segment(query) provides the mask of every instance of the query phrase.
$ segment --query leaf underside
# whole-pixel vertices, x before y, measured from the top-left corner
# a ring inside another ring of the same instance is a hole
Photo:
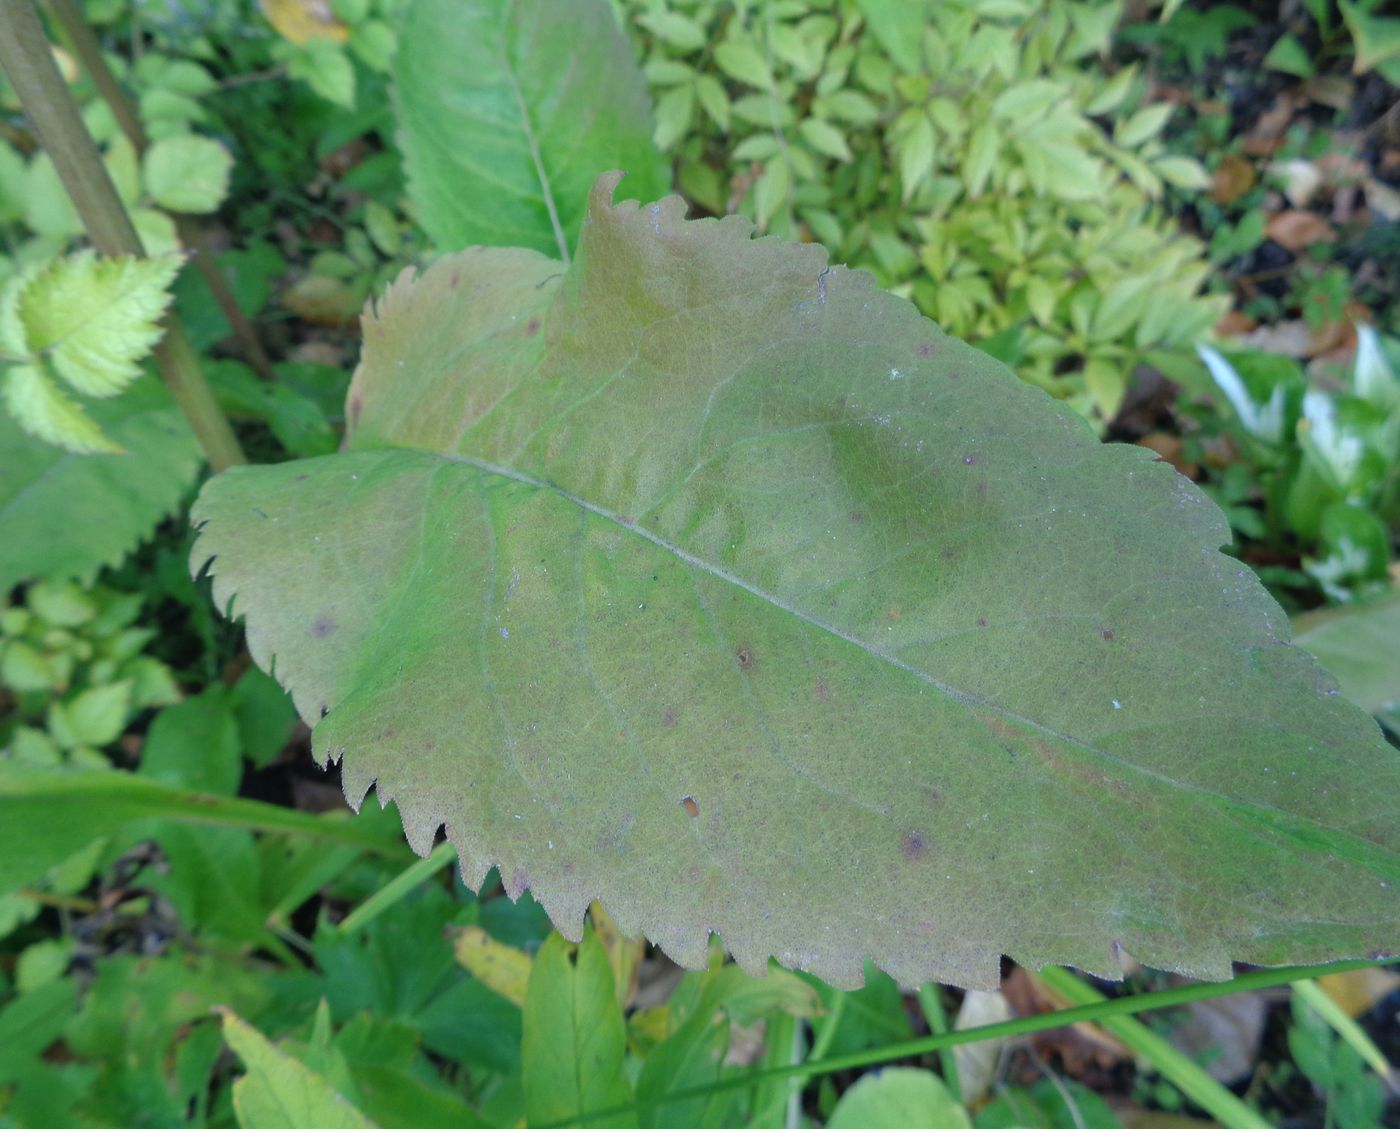
[[[526,250],[472,249],[400,278],[365,322],[365,354],[349,393],[347,450],[318,460],[233,470],[209,482],[197,505],[196,568],[213,558],[216,600],[247,617],[251,653],[290,688],[322,758],[342,758],[345,791],[357,805],[374,782],[421,853],[444,824],[473,886],[498,864],[512,895],[530,887],[563,933],[577,938],[590,900],[691,968],[703,965],[710,930],[753,972],[773,957],[842,985],[858,984],[865,955],[902,981],[994,986],[1002,953],[1026,964],[1065,963],[1116,978],[1123,955],[1204,978],[1228,977],[1232,959],[1269,964],[1395,951],[1400,930],[1400,759],[1307,655],[1287,643],[1287,619],[1248,570],[1216,550],[1229,536],[1223,516],[1193,485],[1139,447],[1100,445],[1079,418],[849,269],[828,267],[820,247],[758,239],[744,219],[684,221],[681,200],[611,205],[616,174],[598,181],[571,268]]]

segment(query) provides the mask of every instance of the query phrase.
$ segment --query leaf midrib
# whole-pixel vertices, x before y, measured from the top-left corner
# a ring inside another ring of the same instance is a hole
[[[532,159],[561,259],[566,267],[570,264],[569,248],[562,227],[549,178],[544,166],[542,154],[527,104],[512,62],[510,49],[515,29],[516,0],[508,0],[503,22],[501,65],[508,82],[519,113],[523,131]]]

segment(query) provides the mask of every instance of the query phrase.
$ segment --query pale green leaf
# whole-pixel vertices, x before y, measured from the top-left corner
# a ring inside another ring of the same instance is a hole
[[[82,233],[83,227],[49,156],[41,151],[32,158],[26,171],[24,187],[25,219],[28,226],[38,234],[60,240],[66,240]]]
[[[1299,617],[1295,622],[1297,644],[1311,653],[1338,679],[1342,692],[1359,707],[1371,713],[1391,712],[1400,718],[1400,649],[1395,645],[1400,636],[1400,595],[1391,595],[1371,602],[1322,610]]]
[[[882,48],[901,70],[908,74],[913,74],[922,68],[920,49],[925,24],[928,18],[927,0],[859,0],[857,5],[867,24]]]
[[[306,41],[288,61],[288,73],[290,77],[306,81],[317,94],[336,104],[353,110],[356,102],[356,83],[353,65],[342,44],[328,37],[315,37]]]
[[[123,732],[130,708],[132,685],[128,680],[124,680],[87,689],[69,699],[54,701],[49,707],[47,728],[62,748],[69,749],[79,746],[101,747],[114,741]]]
[[[767,90],[772,84],[772,77],[766,61],[756,45],[746,40],[721,42],[714,50],[715,62],[723,72],[738,81],[762,90]]]
[[[1202,190],[1210,186],[1210,177],[1201,164],[1193,158],[1177,155],[1168,155],[1151,162],[1150,168],[1165,181],[1179,188],[1187,190]]]
[[[702,27],[693,20],[679,12],[662,10],[656,10],[638,17],[638,23],[667,43],[683,51],[699,50],[706,44],[706,36]]]
[[[1339,0],[1339,9],[1353,37],[1356,51],[1353,69],[1357,74],[1362,74],[1400,56],[1400,18],[1378,16],[1365,5],[1354,0]]]
[[[829,123],[818,118],[808,118],[801,122],[798,128],[799,135],[818,153],[841,161],[849,161],[852,155],[842,131]]]
[[[986,186],[993,170],[1000,150],[1001,136],[991,121],[984,121],[973,130],[968,146],[967,154],[961,172],[969,196],[979,196]]]
[[[162,207],[177,213],[206,214],[215,211],[226,197],[233,160],[228,150],[216,140],[193,134],[156,140],[146,151],[143,158],[143,176],[146,189],[154,201]]]
[[[567,943],[556,933],[550,935],[532,963],[523,1010],[522,1067],[527,1122],[538,1125],[579,1117],[628,1103],[632,1093],[624,1072],[625,1030],[606,953],[592,932],[585,931],[575,960],[571,962]],[[629,1113],[590,1120],[601,1129],[636,1129],[636,1115]]]
[[[1122,954],[1199,977],[1229,977],[1233,959],[1268,964],[1339,958],[1393,947],[1400,910],[1400,764],[1375,727],[1289,639],[1287,619],[1247,568],[1216,550],[1231,538],[1225,518],[1194,485],[1138,446],[1103,446],[1077,415],[939,330],[862,273],[829,266],[822,247],[756,239],[742,217],[684,223],[681,201],[615,205],[602,178],[570,268],[526,250],[469,250],[395,283],[364,326],[365,353],[350,392],[345,453],[285,465],[236,468],[209,482],[196,505],[196,567],[213,558],[215,603],[246,616],[250,653],[288,685],[321,759],[338,757],[348,798],[396,800],[411,844],[425,854],[444,824],[473,886],[496,864],[510,893],[530,888],[562,930],[579,937],[586,905],[598,898],[626,935],[644,934],[688,966],[703,966],[713,930],[752,973],[774,956],[842,985],[859,982],[866,954],[907,985],[933,978],[994,987],[1002,954],[1119,976]]]
[[[728,96],[719,80],[711,74],[702,74],[697,77],[695,83],[696,94],[707,115],[714,121],[722,133],[728,133],[730,118],[730,104]]]
[[[441,251],[475,244],[524,246],[566,259],[577,238],[589,186],[600,170],[617,167],[629,173],[629,189],[646,199],[663,192],[669,183],[666,168],[652,141],[653,129],[645,82],[604,0],[411,0],[404,13],[394,77],[409,196],[427,233]]]
[[[397,45],[397,38],[392,27],[382,20],[368,20],[351,28],[349,43],[352,52],[372,70],[379,73],[388,73]]]
[[[1132,64],[1117,71],[1114,75],[1083,108],[1083,112],[1091,117],[1109,113],[1118,107],[1127,97],[1137,76],[1138,69],[1137,64]]]
[[[925,115],[919,114],[914,121],[912,127],[901,140],[899,148],[899,165],[903,199],[907,202],[920,185],[932,173],[936,142],[933,125]]]
[[[1136,148],[1157,135],[1166,124],[1176,107],[1170,102],[1158,102],[1145,107],[1125,120],[1119,122],[1114,131],[1114,139],[1117,144],[1126,148]]]
[[[135,205],[140,196],[141,190],[140,160],[132,143],[124,135],[120,135],[109,145],[104,157],[104,164],[111,178],[123,205],[129,209]]]
[[[667,89],[657,101],[655,143],[662,152],[670,150],[684,137],[691,123],[695,99],[695,87],[688,83]]]
[[[966,1111],[952,1098],[943,1082],[931,1071],[906,1067],[891,1067],[862,1077],[842,1095],[828,1123],[828,1129],[971,1129],[971,1121]]]
[[[91,580],[102,567],[115,565],[164,519],[176,510],[202,464],[199,446],[183,416],[163,386],[150,377],[142,377],[118,398],[92,402],[91,414],[102,435],[133,454],[123,457],[90,457],[67,452],[31,436],[0,411],[0,530],[0,590],[35,578]]]
[[[258,1031],[229,1010],[222,1008],[224,1040],[243,1062],[247,1073],[233,1083],[233,1105],[240,1129],[374,1129],[375,1124],[338,1093],[327,1078],[276,1047]]]
[[[22,430],[38,440],[77,454],[120,454],[124,449],[106,436],[77,403],[64,394],[36,365],[16,365],[0,371],[0,385],[9,414]]]
[[[766,163],[763,175],[758,178],[754,192],[755,211],[759,227],[766,228],[777,214],[787,206],[791,189],[791,173],[787,161],[780,155],[771,159]]]
[[[131,218],[146,254],[153,257],[172,255],[182,250],[175,221],[166,213],[154,208],[134,208],[131,213]]]
[[[162,332],[159,321],[171,299],[169,288],[182,263],[175,255],[156,259],[98,258],[89,250],[58,260],[31,280],[19,296],[18,315],[30,353],[44,356],[68,385],[90,396],[115,396],[141,373],[139,363],[159,339]]]

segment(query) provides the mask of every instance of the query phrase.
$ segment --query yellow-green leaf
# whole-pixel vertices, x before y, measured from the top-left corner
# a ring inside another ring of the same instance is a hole
[[[68,398],[33,364],[11,366],[3,375],[4,399],[9,412],[22,429],[44,441],[80,454],[121,453],[122,449],[106,437],[76,402]]]
[[[222,1009],[224,1039],[243,1062],[248,1073],[233,1083],[233,1106],[241,1129],[354,1129],[374,1129],[376,1124],[354,1107],[333,1088],[329,1080],[274,1046],[257,1030],[227,1009]]]
[[[519,949],[496,940],[483,928],[476,926],[465,926],[456,932],[453,944],[457,961],[475,977],[493,991],[520,1007],[525,1003],[526,990],[533,962],[530,955]]]
[[[226,195],[233,162],[231,155],[223,145],[212,139],[193,134],[163,138],[151,145],[144,155],[143,172],[146,188],[152,198],[161,206],[175,212],[205,215],[216,210]]]
[[[140,373],[139,362],[161,337],[159,322],[171,299],[169,288],[182,262],[173,256],[151,259],[118,258],[100,259],[88,250],[57,261],[31,280],[19,296],[18,312],[29,354],[46,356],[59,376],[79,392],[95,396],[116,395]]]

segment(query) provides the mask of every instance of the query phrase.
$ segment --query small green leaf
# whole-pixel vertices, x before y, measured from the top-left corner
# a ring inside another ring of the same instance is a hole
[[[928,8],[926,0],[859,0],[858,7],[879,44],[900,69],[907,74],[913,74],[923,69],[920,49]]]
[[[765,165],[764,173],[757,181],[754,197],[756,218],[760,229],[766,228],[780,211],[786,207],[791,192],[791,175],[788,163],[781,154],[769,160]]]
[[[1342,691],[1350,701],[1370,713],[1390,712],[1400,717],[1400,649],[1395,646],[1396,639],[1400,639],[1400,593],[1369,602],[1307,613],[1294,621],[1296,644],[1313,654],[1339,682]]]
[[[113,683],[85,690],[70,699],[51,704],[48,716],[48,729],[63,748],[70,749],[81,745],[99,747],[109,744],[122,734],[130,709],[132,685],[128,680]]]
[[[723,72],[735,80],[764,91],[772,87],[772,77],[765,59],[755,44],[746,40],[721,42],[715,49],[715,62]]]
[[[225,1041],[244,1063],[246,1074],[233,1083],[233,1106],[241,1129],[348,1129],[374,1129],[375,1124],[338,1093],[327,1079],[273,1045],[258,1031],[227,1009],[221,1009]]]
[[[98,397],[116,395],[140,374],[139,362],[161,337],[159,322],[171,299],[169,288],[182,263],[174,256],[156,259],[98,258],[89,250],[58,260],[32,279],[19,296],[18,313],[30,355],[44,356],[63,379],[79,392]]]
[[[697,76],[695,83],[696,94],[701,105],[723,134],[728,132],[730,121],[730,104],[728,96],[719,80],[713,74],[702,74]]]
[[[971,1121],[963,1107],[954,1101],[943,1082],[930,1071],[905,1067],[890,1067],[879,1072],[864,1075],[842,1095],[828,1123],[828,1129],[971,1129]]]
[[[692,117],[695,98],[695,87],[688,83],[667,89],[657,101],[655,142],[658,148],[664,152],[669,151],[687,133]]]
[[[907,202],[920,185],[932,172],[935,154],[935,137],[933,125],[925,115],[919,113],[908,133],[901,141],[899,148],[899,164],[902,189],[902,199]]]
[[[77,403],[67,397],[34,365],[16,365],[0,373],[0,382],[9,414],[24,431],[48,444],[79,454],[119,454],[124,450],[108,438]]]
[[[552,933],[532,962],[523,1012],[522,1064],[527,1122],[540,1124],[575,1118],[629,1102],[632,1094],[624,1072],[625,1028],[606,954],[591,930],[585,930],[574,961],[570,959],[569,946],[558,933]],[[636,1114],[623,1114],[589,1121],[603,1129],[636,1129]]]
[[[215,211],[226,197],[233,160],[227,149],[217,141],[194,133],[157,140],[147,150],[143,159],[143,175],[146,189],[157,204],[173,212],[195,214],[206,214]]]
[[[214,683],[203,692],[161,711],[151,724],[142,747],[140,773],[157,780],[217,795],[233,795],[242,776],[242,752],[239,728],[228,693],[222,683]]]
[[[372,70],[378,73],[388,73],[397,47],[397,38],[392,27],[386,22],[379,20],[369,20],[352,27],[349,40],[350,49]]]
[[[1312,57],[1297,38],[1289,33],[1285,33],[1273,45],[1263,59],[1263,66],[1273,70],[1291,74],[1306,79],[1313,75],[1315,68]]]
[[[1150,168],[1166,182],[1184,190],[1193,191],[1203,190],[1210,185],[1210,176],[1199,162],[1193,158],[1177,155],[1170,155],[1151,161]]]
[[[288,62],[288,74],[293,78],[306,81],[316,93],[336,104],[353,110],[356,102],[356,80],[353,66],[342,44],[328,37],[315,37],[306,41]]]
[[[969,141],[967,153],[962,169],[962,175],[968,194],[973,197],[980,195],[988,182],[1000,150],[1001,136],[991,121],[983,121],[974,129]]]
[[[1157,135],[1167,123],[1175,109],[1174,104],[1167,102],[1158,102],[1143,108],[1124,121],[1121,121],[1115,129],[1114,141],[1124,148],[1135,148]]]
[[[840,161],[849,161],[852,156],[850,149],[841,131],[829,123],[818,118],[808,118],[801,122],[798,128],[799,135],[817,152]]]
[[[1363,74],[1391,60],[1400,58],[1400,19],[1377,16],[1368,10],[1368,6],[1354,0],[1339,0],[1339,9],[1354,38],[1356,53],[1353,69],[1357,74]]]
[[[657,9],[638,18],[638,23],[649,30],[663,41],[684,52],[698,50],[706,44],[707,38],[704,29],[692,19],[678,12]]]

